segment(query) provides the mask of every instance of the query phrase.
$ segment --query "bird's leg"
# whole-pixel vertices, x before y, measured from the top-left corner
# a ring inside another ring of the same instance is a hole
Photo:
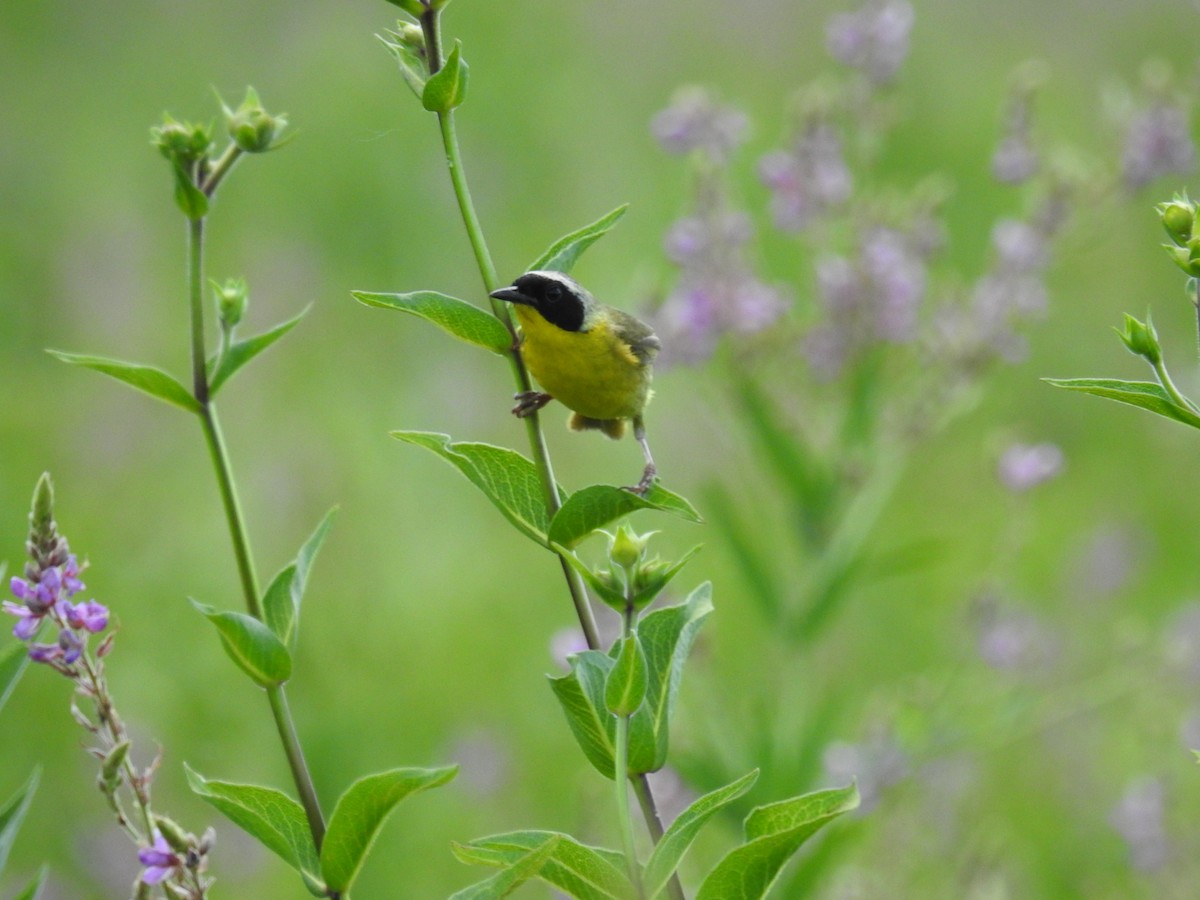
[[[650,451],[645,431],[644,422],[640,415],[633,418],[633,430],[634,436],[642,448],[646,464],[641,478],[637,486],[625,488],[639,495],[645,495],[656,479],[657,470]]]
[[[551,394],[535,391],[528,391],[515,394],[514,398],[518,404],[512,408],[512,413],[519,418],[525,418],[533,414],[554,399]]]

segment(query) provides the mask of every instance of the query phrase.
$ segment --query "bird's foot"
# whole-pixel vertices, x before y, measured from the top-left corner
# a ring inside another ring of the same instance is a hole
[[[622,489],[638,495],[644,497],[657,479],[657,472],[656,467],[652,464],[648,464],[645,468],[642,477],[636,486],[625,486]]]
[[[512,414],[519,418],[525,418],[533,414],[554,399],[550,394],[536,391],[528,391],[515,394],[514,398],[518,403],[512,408]]]

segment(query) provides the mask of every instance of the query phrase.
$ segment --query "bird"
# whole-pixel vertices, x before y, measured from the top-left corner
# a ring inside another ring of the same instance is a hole
[[[624,436],[628,420],[644,455],[645,467],[638,485],[626,489],[644,496],[655,481],[658,473],[646,437],[644,410],[651,397],[652,363],[663,345],[651,327],[630,314],[599,302],[573,278],[556,271],[532,270],[521,275],[508,287],[491,292],[490,297],[511,303],[522,330],[517,345],[527,368],[543,390],[517,393],[512,413],[520,418],[528,417],[555,398],[572,411],[567,426],[576,431],[595,429],[616,440]]]

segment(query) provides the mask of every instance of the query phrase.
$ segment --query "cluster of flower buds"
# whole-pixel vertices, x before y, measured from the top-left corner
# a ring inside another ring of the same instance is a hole
[[[286,114],[269,114],[262,105],[254,88],[248,87],[243,102],[235,111],[222,103],[228,135],[234,144],[241,150],[248,153],[259,153],[266,152],[278,146],[276,138],[287,124]]]
[[[1171,201],[1158,204],[1156,208],[1171,243],[1163,245],[1173,260],[1189,277],[1187,292],[1193,303],[1197,303],[1197,279],[1200,275],[1200,212],[1195,203],[1190,200],[1186,193],[1176,195]]]
[[[13,596],[20,602],[4,601],[2,610],[18,618],[12,633],[21,640],[28,641],[37,636],[46,621],[58,628],[57,639],[51,643],[32,642],[28,655],[35,661],[49,664],[67,674],[73,674],[75,664],[85,650],[88,636],[104,631],[108,625],[109,611],[94,599],[76,603],[70,599],[85,588],[80,576],[82,568],[64,537],[58,534],[53,514],[53,490],[48,476],[43,475],[36,488],[30,518],[30,533],[27,546],[30,558],[25,567],[24,577],[12,577],[10,585]],[[111,634],[98,648],[98,655],[104,655],[111,646]]]
[[[699,547],[693,549],[677,562],[671,563],[657,556],[649,557],[647,551],[649,540],[656,532],[637,534],[626,523],[622,523],[616,533],[610,536],[608,555],[611,568],[588,573],[587,579],[600,598],[608,605],[619,612],[640,611],[655,599]]]

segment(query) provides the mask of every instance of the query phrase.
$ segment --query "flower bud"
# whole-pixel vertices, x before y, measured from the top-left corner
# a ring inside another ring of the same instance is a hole
[[[164,816],[155,816],[155,825],[165,841],[176,853],[185,854],[191,849],[192,841],[182,827],[170,819]]]
[[[1200,259],[1194,258],[1192,245],[1198,241],[1194,237],[1188,240],[1188,246],[1162,245],[1178,266],[1187,274],[1194,277],[1200,276]]]
[[[1196,207],[1184,196],[1178,196],[1170,202],[1158,204],[1156,208],[1167,234],[1176,245],[1185,246],[1192,236],[1196,215]]]
[[[629,527],[628,523],[622,523],[617,532],[610,541],[609,552],[609,557],[613,564],[630,571],[644,558],[649,540],[656,532],[649,532],[639,536]]]
[[[104,756],[101,768],[100,777],[101,786],[109,791],[115,790],[121,780],[121,769],[127,759],[131,741],[125,740],[115,746]]]
[[[151,129],[152,142],[166,158],[186,167],[207,155],[212,143],[212,138],[207,126],[179,122],[168,115],[161,126]]]
[[[262,107],[256,91],[248,86],[245,99],[235,112],[222,104],[224,110],[227,130],[234,143],[244,152],[253,153],[265,152],[272,149],[275,137],[288,124],[284,114],[272,116]]]
[[[244,279],[227,279],[224,285],[213,283],[219,321],[224,329],[230,330],[240,323],[245,313],[248,303],[248,291]]]
[[[1162,359],[1160,346],[1157,334],[1149,315],[1144,324],[1131,315],[1125,314],[1124,331],[1117,332],[1128,349],[1133,353],[1144,358],[1152,365],[1157,365]]]

